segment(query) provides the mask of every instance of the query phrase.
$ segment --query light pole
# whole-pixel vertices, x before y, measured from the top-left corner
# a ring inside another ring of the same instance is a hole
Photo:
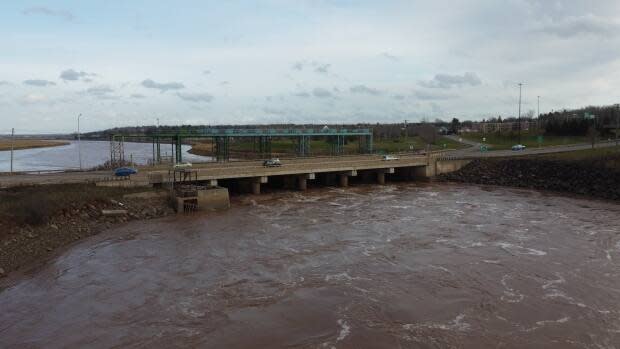
[[[540,96],[537,96],[537,119],[539,119],[540,115]]]
[[[619,142],[620,124],[620,104],[616,104],[616,127],[615,138],[616,146],[618,146]]]
[[[14,128],[12,128],[11,135],[11,144],[10,163],[10,173],[13,173],[13,169],[14,149]]]
[[[521,109],[522,89],[522,83],[520,83],[518,84],[519,88],[519,97],[518,116],[518,144],[521,144]]]
[[[77,127],[78,145],[78,149],[79,165],[79,169],[82,170],[82,166],[81,149],[80,129],[80,117],[83,115],[80,113],[77,118]]]

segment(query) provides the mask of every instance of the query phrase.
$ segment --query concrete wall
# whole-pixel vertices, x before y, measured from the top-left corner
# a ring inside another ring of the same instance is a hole
[[[470,163],[471,160],[437,160],[435,168],[435,175],[457,171],[466,165]]]
[[[215,187],[216,188],[211,188],[197,191],[198,195],[197,200],[198,210],[203,211],[214,211],[228,209],[230,205],[229,193],[227,188]]]

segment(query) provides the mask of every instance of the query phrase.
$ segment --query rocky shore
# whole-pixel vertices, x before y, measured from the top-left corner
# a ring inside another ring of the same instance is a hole
[[[469,183],[506,186],[563,192],[598,198],[614,200],[620,200],[620,172],[616,169],[605,166],[605,161],[589,161],[585,160],[573,161],[554,160],[533,158],[520,158],[518,159],[493,159],[475,160],[458,171],[441,175],[439,180]]]
[[[97,234],[116,225],[130,221],[151,219],[166,216],[174,213],[167,203],[166,193],[147,192],[127,195],[121,198],[70,205],[51,217],[46,223],[37,225],[25,224],[19,224],[9,221],[0,222],[0,277],[6,276],[10,272],[14,271],[22,267],[43,259],[55,250],[83,238]]]

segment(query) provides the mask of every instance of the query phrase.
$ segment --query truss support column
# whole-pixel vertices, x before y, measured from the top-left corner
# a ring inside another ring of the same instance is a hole
[[[181,163],[182,161],[182,139],[180,135],[181,134],[177,134],[176,139],[176,163]]]

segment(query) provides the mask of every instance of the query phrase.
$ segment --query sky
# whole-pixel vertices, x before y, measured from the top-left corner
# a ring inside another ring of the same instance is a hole
[[[368,1],[364,0],[166,1],[147,0],[1,1],[0,7],[0,135],[15,128],[17,133],[75,132],[79,113],[82,132],[115,127],[157,124],[167,125],[190,124],[219,125],[223,124],[399,122],[457,118],[478,120],[495,116],[517,116],[520,81],[523,85],[522,111],[536,111],[540,95],[540,112],[591,105],[606,105],[620,102],[620,0],[534,0]]]

